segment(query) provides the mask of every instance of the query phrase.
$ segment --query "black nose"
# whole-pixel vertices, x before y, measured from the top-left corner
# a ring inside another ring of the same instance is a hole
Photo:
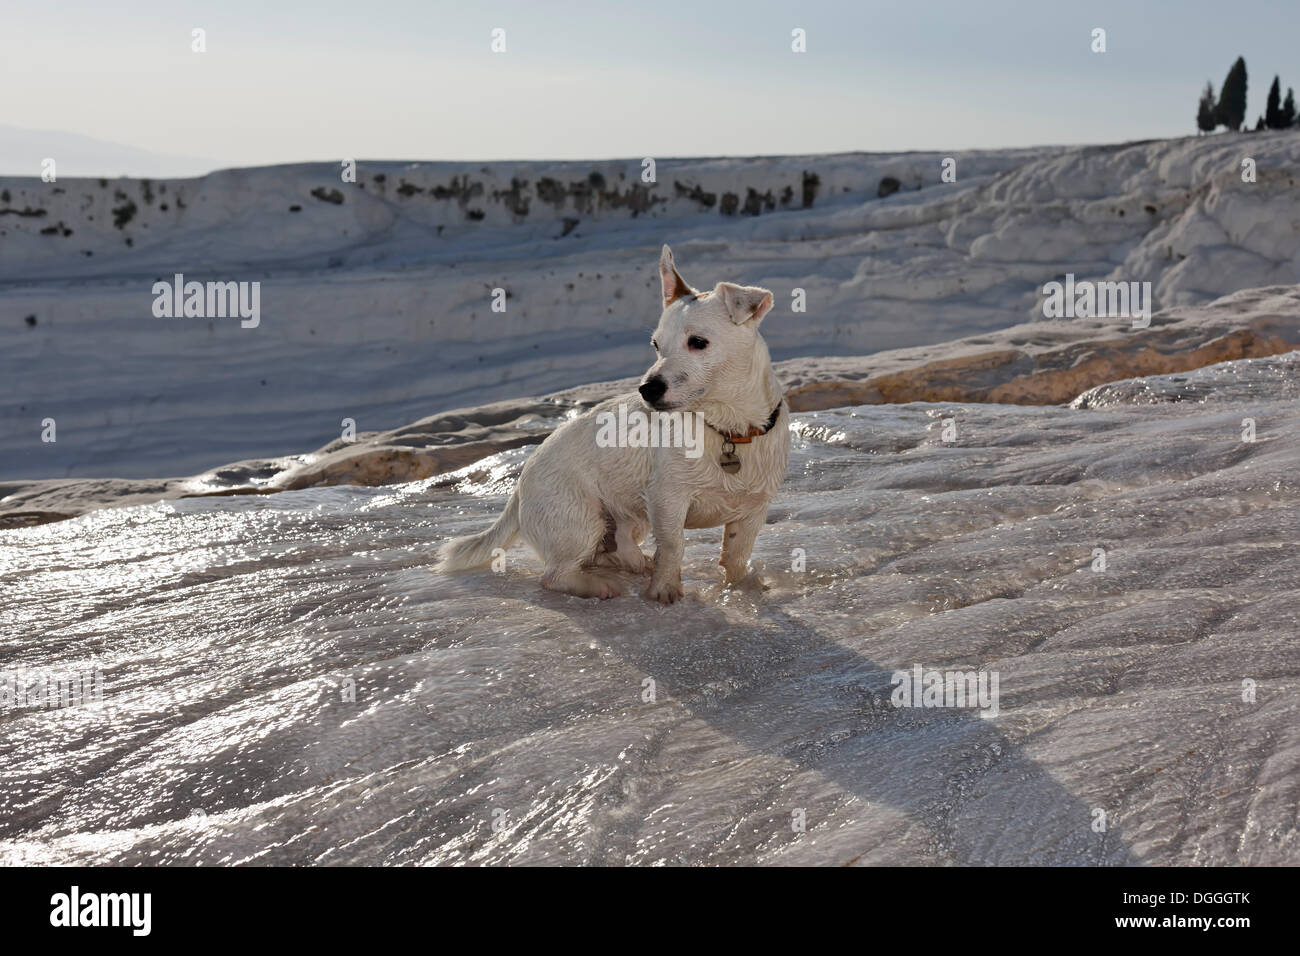
[[[649,404],[653,404],[663,397],[667,389],[667,385],[661,376],[656,376],[639,385],[639,392],[643,399]]]

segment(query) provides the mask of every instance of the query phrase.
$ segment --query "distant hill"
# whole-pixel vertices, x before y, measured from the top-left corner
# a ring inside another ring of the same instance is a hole
[[[56,159],[58,177],[119,177],[123,176],[157,178],[199,176],[226,165],[210,159],[159,153],[72,133],[46,130],[33,130],[0,125],[0,175],[32,176],[40,174],[41,162],[46,158]]]

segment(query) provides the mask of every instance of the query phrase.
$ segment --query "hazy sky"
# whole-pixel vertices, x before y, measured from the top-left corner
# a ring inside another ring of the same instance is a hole
[[[1274,74],[1300,88],[1300,4],[1226,0],[1035,2],[764,2],[479,2],[222,0],[208,4],[183,0],[4,0],[0,23],[5,40],[3,124],[80,134],[159,153],[197,156],[222,166],[333,159],[499,159],[781,154],[854,150],[940,149],[1118,141],[1193,133],[1197,94],[1208,78],[1218,87],[1235,56],[1245,55],[1249,70],[1249,121],[1252,126]],[[1093,27],[1107,30],[1107,53],[1089,51]],[[206,29],[207,53],[191,53],[191,29]],[[791,30],[806,29],[808,52],[791,53]],[[490,52],[491,30],[505,29],[507,53]]]

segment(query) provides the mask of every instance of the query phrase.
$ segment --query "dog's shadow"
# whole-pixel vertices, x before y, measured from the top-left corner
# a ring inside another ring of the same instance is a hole
[[[665,608],[639,596],[644,579],[629,578],[629,595],[609,602],[573,598],[540,590],[516,596],[570,620],[574,632],[555,629],[554,639],[595,642],[656,682],[658,701],[671,700],[748,749],[821,775],[866,803],[890,807],[930,832],[925,862],[977,865],[998,864],[1138,865],[1114,823],[1094,833],[1097,811],[1065,788],[974,709],[901,710],[890,703],[892,668],[873,662],[840,642],[826,638],[749,581],[734,590],[700,581],[701,568],[688,568],[686,600]]]

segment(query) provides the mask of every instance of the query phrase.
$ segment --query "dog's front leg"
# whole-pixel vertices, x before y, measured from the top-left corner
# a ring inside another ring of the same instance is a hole
[[[648,501],[650,521],[656,543],[653,574],[645,594],[646,598],[668,604],[675,602],[683,596],[680,570],[684,547],[684,527],[690,503],[678,488],[675,494],[660,488],[657,493],[652,491]]]
[[[746,576],[749,560],[757,535],[765,523],[767,506],[765,502],[762,507],[746,514],[739,520],[727,523],[725,527],[720,563],[724,569],[726,585],[731,586]]]

